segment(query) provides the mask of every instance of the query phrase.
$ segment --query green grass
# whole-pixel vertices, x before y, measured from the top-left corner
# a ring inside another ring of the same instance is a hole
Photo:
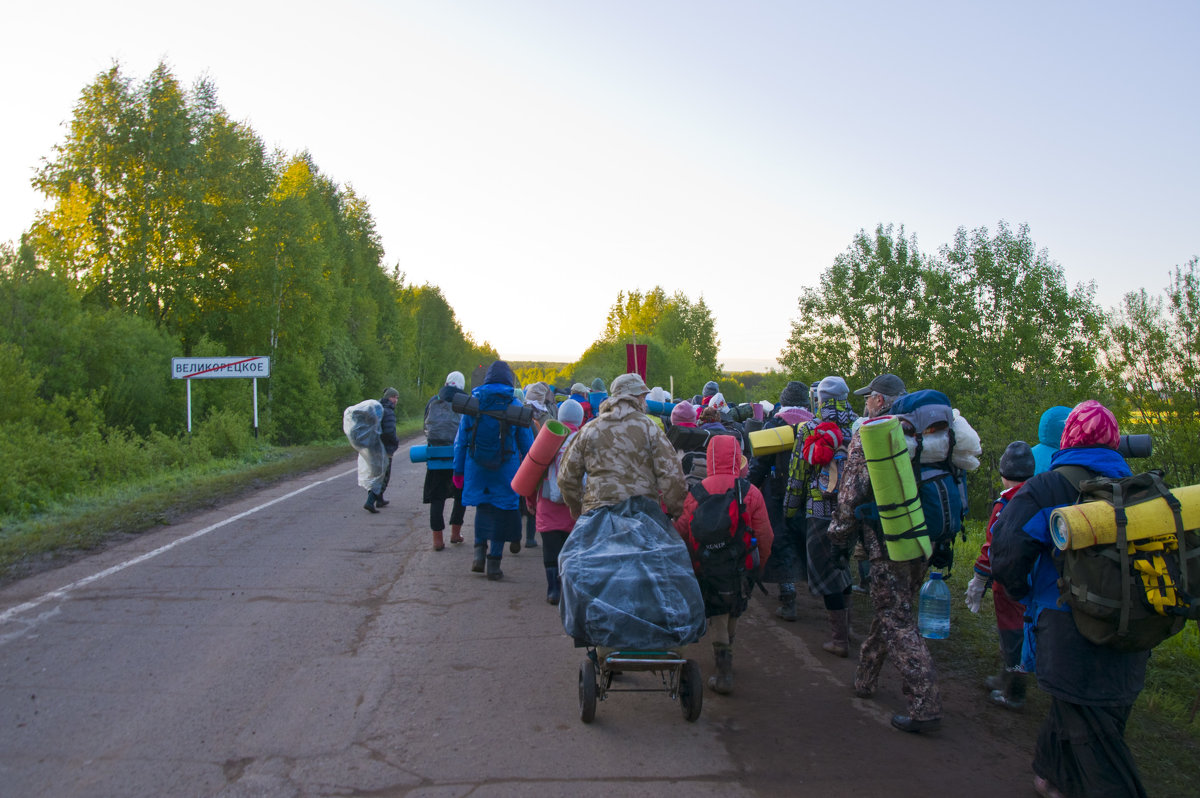
[[[1126,739],[1134,754],[1150,796],[1193,796],[1200,776],[1200,714],[1195,711],[1200,694],[1200,632],[1195,622],[1189,622],[1183,632],[1157,646],[1150,660],[1145,686],[1129,720]],[[989,593],[978,616],[969,612],[962,598],[985,534],[982,521],[968,524],[968,541],[956,545],[954,573],[950,582],[952,593],[952,634],[941,648],[950,655],[937,663],[952,678],[964,678],[970,683],[981,683],[986,676],[998,671],[1000,660],[993,604]],[[1010,721],[1033,741],[1050,704],[1049,696],[1031,687],[1025,711]]]

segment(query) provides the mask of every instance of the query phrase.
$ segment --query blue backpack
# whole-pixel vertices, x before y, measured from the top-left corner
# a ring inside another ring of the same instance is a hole
[[[478,412],[468,446],[468,451],[474,461],[483,468],[490,471],[498,470],[508,457],[516,452],[512,445],[508,421],[504,419],[506,408],[512,403],[512,397],[503,394],[489,393],[480,399]]]
[[[912,462],[928,535],[934,550],[929,560],[931,567],[949,569],[953,561],[953,544],[956,536],[966,537],[963,521],[967,512],[967,490],[965,474],[953,464],[951,457],[955,446],[953,427],[953,410],[947,396],[939,391],[926,389],[903,395],[893,403],[889,414],[899,417],[916,441],[916,449]],[[949,437],[949,446],[945,460],[932,463],[921,462],[925,434],[947,430]]]

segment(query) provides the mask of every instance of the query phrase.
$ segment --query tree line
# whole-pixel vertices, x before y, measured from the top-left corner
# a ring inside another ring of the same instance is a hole
[[[80,441],[125,452],[84,466],[73,478],[81,482],[121,475],[122,461],[154,469],[186,458],[179,437],[186,421],[179,385],[172,385],[167,367],[171,356],[270,355],[273,374],[260,395],[262,431],[270,442],[288,444],[337,436],[341,409],[392,385],[400,391],[401,413],[417,414],[446,374],[495,359],[494,348],[469,336],[437,286],[408,284],[398,268],[388,268],[367,202],[320,171],[312,154],[269,152],[249,125],[231,120],[206,79],[186,90],[163,63],[139,84],[113,65],[82,91],[66,135],[37,171],[33,182],[49,201],[18,246],[0,246],[0,481],[42,479],[41,486],[0,493],[0,514],[36,509],[71,480],[53,476]],[[1092,285],[1067,286],[1062,269],[1034,245],[1027,228],[1000,224],[996,231],[960,229],[952,242],[924,255],[902,227],[860,232],[812,286],[802,288],[792,331],[780,354],[781,371],[722,375],[716,321],[704,300],[662,290],[619,291],[596,341],[576,362],[559,367],[530,366],[517,374],[524,384],[539,378],[561,387],[625,372],[625,343],[647,344],[648,381],[687,396],[715,378],[730,402],[776,398],[788,378],[809,382],[837,373],[856,386],[887,370],[913,386],[945,391],[984,437],[985,481],[995,486],[995,463],[1009,440],[1035,440],[1038,415],[1047,407],[1097,396],[1114,407],[1127,429],[1155,434],[1155,459],[1178,485],[1200,481],[1197,432],[1200,306],[1196,259],[1177,269],[1163,297],[1137,291],[1108,313],[1097,305]],[[214,380],[193,391],[196,419],[215,419],[205,450],[218,454],[232,447],[249,424],[249,393],[239,380]]]

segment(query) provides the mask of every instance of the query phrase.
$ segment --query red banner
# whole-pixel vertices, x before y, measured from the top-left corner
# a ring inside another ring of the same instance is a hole
[[[647,344],[626,344],[627,356],[627,373],[637,373],[644,381],[646,378],[646,368]]]

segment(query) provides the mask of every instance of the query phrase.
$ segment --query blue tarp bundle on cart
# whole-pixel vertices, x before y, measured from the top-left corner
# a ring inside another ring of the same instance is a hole
[[[558,557],[563,589],[559,607],[565,631],[579,644],[642,650],[664,650],[698,641],[705,632],[704,602],[684,543],[658,505],[645,497],[634,497],[616,505],[581,515]]]

